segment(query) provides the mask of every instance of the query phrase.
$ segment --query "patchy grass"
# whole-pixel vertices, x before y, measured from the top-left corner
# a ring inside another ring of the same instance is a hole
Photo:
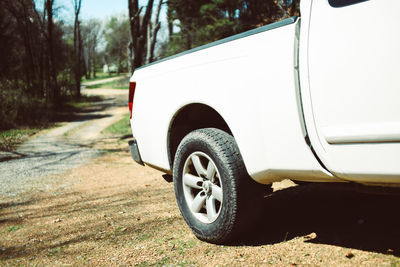
[[[38,132],[44,128],[42,127],[34,127],[32,128],[13,129],[0,132],[0,151],[13,151],[16,147],[24,142],[30,137]]]
[[[23,228],[23,225],[17,225],[15,226],[11,226],[8,228],[8,232],[13,232],[17,231],[22,228]]]
[[[109,82],[99,84],[91,85],[86,86],[87,89],[96,89],[100,88],[117,89],[129,89],[129,77],[126,77],[119,79]]]
[[[43,130],[50,129],[59,125],[60,122],[72,120],[76,118],[75,114],[85,111],[89,111],[93,108],[96,108],[95,104],[102,100],[101,97],[95,96],[83,96],[78,99],[74,99],[73,97],[68,98],[66,101],[56,108],[43,109],[41,120],[29,121],[25,124],[18,126],[14,129],[0,131],[0,151],[5,151],[7,152],[15,150],[18,145],[22,144],[32,136]]]
[[[93,78],[87,79],[84,77],[83,77],[81,82],[83,83],[88,82],[96,81],[98,80],[111,78],[119,76],[118,75],[117,73],[113,73],[111,74],[102,72],[102,70],[98,72],[96,72],[96,78]]]
[[[131,135],[131,132],[129,114],[125,114],[123,118],[106,128],[103,132],[104,133],[116,136],[124,136]]]

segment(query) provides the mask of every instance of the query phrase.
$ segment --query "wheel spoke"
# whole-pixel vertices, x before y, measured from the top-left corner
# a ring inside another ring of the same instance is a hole
[[[212,196],[217,200],[221,202],[222,202],[223,195],[222,188],[214,184],[212,186]]]
[[[207,198],[206,203],[207,216],[210,221],[213,221],[217,215],[217,213],[215,203],[215,198],[213,196],[209,196],[211,197]]]
[[[202,164],[200,160],[199,156],[195,155],[192,155],[191,159],[196,171],[199,177],[200,176],[202,175],[205,176],[207,175],[207,173]]]
[[[199,192],[193,200],[192,205],[191,203],[191,208],[192,212],[198,213],[201,209],[203,206],[206,199],[206,194],[202,191],[200,192]]]
[[[216,170],[215,166],[211,160],[210,160],[207,167],[207,178],[213,182],[214,181],[214,177],[216,172]]]
[[[192,188],[198,189],[202,189],[202,186],[203,180],[200,178],[191,174],[187,173],[188,174],[185,174],[183,178],[184,182],[184,184]]]
[[[187,206],[194,217],[203,223],[209,224],[214,222],[220,215],[223,205],[223,195],[221,178],[220,177],[217,166],[209,156],[203,152],[199,151],[192,153],[187,159],[184,164],[180,183],[181,182]]]

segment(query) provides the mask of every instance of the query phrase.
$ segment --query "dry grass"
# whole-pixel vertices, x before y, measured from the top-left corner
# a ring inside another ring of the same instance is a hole
[[[233,266],[256,266],[263,265],[282,266],[301,265],[324,266],[400,266],[399,255],[399,235],[396,203],[392,205],[393,199],[374,198],[371,202],[363,204],[367,198],[349,193],[316,187],[296,187],[280,191],[266,199],[265,213],[260,219],[259,228],[237,244],[221,246],[204,243],[195,238],[183,221],[176,206],[172,185],[163,180],[160,173],[147,167],[142,167],[133,163],[126,144],[116,145],[112,139],[100,145],[109,152],[89,164],[52,179],[58,180],[58,186],[47,191],[25,193],[16,198],[0,198],[0,265],[37,265],[41,266],[88,265],[114,266],[121,265],[154,266]],[[67,180],[69,186],[64,186]]]

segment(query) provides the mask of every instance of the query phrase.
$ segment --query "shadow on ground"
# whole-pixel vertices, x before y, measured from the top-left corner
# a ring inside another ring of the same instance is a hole
[[[161,188],[151,186],[138,189],[134,189],[124,184],[97,187],[85,193],[77,191],[62,192],[61,194],[43,194],[31,199],[0,203],[0,226],[6,231],[14,231],[10,226],[28,226],[30,230],[23,239],[5,245],[0,241],[0,260],[17,259],[32,259],[38,254],[52,257],[71,256],[76,257],[100,246],[111,246],[120,249],[123,244],[132,250],[146,240],[157,240],[162,243],[172,237],[163,229],[172,229],[176,232],[180,232],[182,237],[188,235],[189,230],[178,213],[173,196],[173,188],[166,184],[161,184]],[[400,196],[366,195],[349,187],[337,186],[333,184],[309,184],[278,191],[265,197],[263,204],[263,214],[258,221],[259,225],[241,242],[235,245],[244,246],[260,246],[279,243],[296,238],[303,238],[306,242],[339,246],[341,247],[400,256],[400,218],[397,213]],[[45,229],[36,223],[46,225]],[[25,232],[23,227],[18,234]],[[305,238],[308,234],[312,238]]]
[[[102,187],[102,195],[94,194],[84,195],[80,192],[65,192],[59,195],[45,195],[21,201],[7,201],[0,204],[0,227],[7,226],[5,232],[18,231],[18,228],[11,228],[10,226],[20,226],[23,230],[25,225],[29,225],[33,221],[39,220],[48,226],[36,228],[25,236],[23,242],[18,241],[11,245],[4,246],[0,239],[0,261],[5,260],[23,258],[33,258],[40,253],[50,256],[60,256],[61,252],[69,246],[78,246],[76,252],[74,247],[70,248],[75,256],[79,256],[85,248],[80,246],[93,242],[104,244],[140,243],[144,238],[148,238],[162,231],[167,226],[173,225],[178,228],[183,225],[181,217],[177,215],[160,217],[149,217],[148,208],[152,203],[148,201],[148,190],[144,188],[139,190],[125,190],[121,185]],[[152,190],[152,201],[159,203],[163,202],[166,195],[171,195],[171,187]],[[163,210],[162,206],[153,211],[158,214]],[[103,192],[115,192],[108,194]]]
[[[99,119],[105,116],[101,114],[94,114],[97,113],[102,112],[109,108],[114,107],[127,106],[125,99],[125,97],[118,97],[120,96],[113,97],[109,97],[91,96],[89,97],[84,97],[82,101],[88,104],[82,107],[78,106],[73,106],[66,104],[62,106],[59,110],[52,114],[51,121],[54,122],[61,122],[81,121],[95,119]]]
[[[309,184],[278,191],[264,198],[263,215],[258,219],[258,224],[242,244],[258,246],[257,245],[280,243],[297,237],[301,237],[316,233],[304,238],[306,242],[332,245],[400,256],[400,216],[399,211],[400,195],[377,195],[361,193],[353,187],[347,187],[342,185],[318,184]]]

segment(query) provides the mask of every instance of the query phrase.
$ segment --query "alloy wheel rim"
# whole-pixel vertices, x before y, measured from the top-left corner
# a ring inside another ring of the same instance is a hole
[[[194,152],[186,159],[183,170],[182,178],[183,190],[186,203],[191,213],[199,220],[204,223],[210,224],[216,220],[221,212],[223,201],[223,189],[219,172],[214,162],[209,156],[202,152]]]

